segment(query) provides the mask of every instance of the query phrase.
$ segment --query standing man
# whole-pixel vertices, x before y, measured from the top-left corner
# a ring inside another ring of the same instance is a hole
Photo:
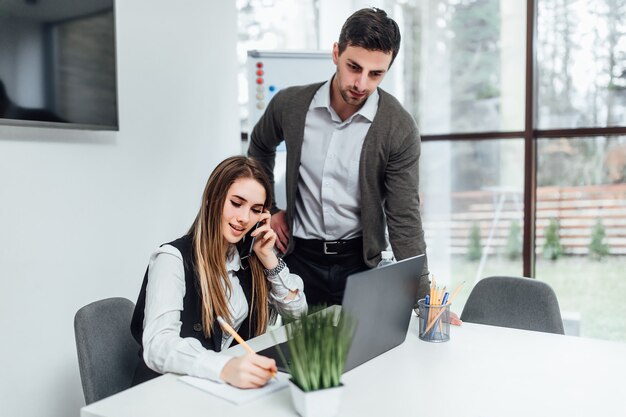
[[[337,71],[327,82],[288,88],[277,93],[252,131],[248,155],[259,160],[272,179],[277,145],[284,140],[287,148],[286,188],[287,206],[285,212],[273,206],[271,224],[278,236],[276,243],[291,271],[301,276],[309,305],[341,303],[347,278],[351,274],[376,266],[387,245],[384,229],[387,225],[391,245],[396,258],[403,259],[425,253],[425,245],[419,210],[418,181],[418,163],[420,152],[420,139],[415,121],[394,97],[378,87],[389,69],[399,50],[401,36],[398,26],[382,9],[366,8],[353,13],[343,25],[338,42],[334,44],[332,54]],[[421,273],[419,296],[423,297],[428,291],[428,270],[426,265]]]

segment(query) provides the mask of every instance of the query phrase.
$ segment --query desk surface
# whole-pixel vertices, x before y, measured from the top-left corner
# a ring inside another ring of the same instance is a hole
[[[345,374],[342,380],[345,385],[339,416],[371,416],[385,415],[454,417],[577,416],[626,416],[626,344],[599,340],[464,323],[461,327],[452,327],[451,341],[439,344],[420,341],[417,336],[417,320],[413,317],[405,343]],[[176,375],[168,374],[82,408],[80,417],[195,417],[209,413],[213,416],[295,416],[288,388],[247,404],[236,406],[178,381]],[[264,335],[250,341],[257,351],[273,344],[271,336]],[[281,328],[277,333],[279,341],[284,340],[284,332]],[[228,350],[241,355],[240,346]]]

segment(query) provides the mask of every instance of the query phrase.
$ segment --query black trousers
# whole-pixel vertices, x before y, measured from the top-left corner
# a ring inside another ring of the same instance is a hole
[[[351,250],[337,254],[325,254],[319,250],[314,250],[299,243],[297,239],[295,250],[283,258],[291,272],[297,274],[303,279],[305,296],[310,307],[322,304],[328,305],[341,304],[348,276],[352,274],[366,270],[368,267],[363,260],[362,249]]]

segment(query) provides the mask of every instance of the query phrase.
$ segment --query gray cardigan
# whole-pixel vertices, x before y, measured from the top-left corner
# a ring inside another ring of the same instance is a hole
[[[363,228],[363,258],[368,267],[375,267],[380,259],[380,252],[386,248],[385,225],[387,225],[392,249],[397,260],[426,253],[426,248],[419,209],[418,180],[418,166],[420,151],[420,139],[417,125],[411,116],[392,95],[379,88],[379,103],[376,115],[364,140],[360,157],[359,184],[361,195],[361,220]],[[248,154],[262,164],[272,181],[277,146],[284,140],[287,148],[286,184],[287,217],[289,228],[292,230],[306,115],[313,97],[323,82],[309,85],[292,87],[279,91],[273,98],[251,133]],[[428,290],[428,268],[425,264],[418,294],[421,298]],[[295,241],[291,239],[286,253],[293,251]]]

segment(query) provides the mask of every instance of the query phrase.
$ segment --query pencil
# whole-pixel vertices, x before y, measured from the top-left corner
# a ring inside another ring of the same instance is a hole
[[[252,354],[256,353],[243,339],[221,316],[217,316],[217,320],[221,327],[225,330],[231,335],[232,335],[235,340],[241,345],[242,345],[245,350]]]
[[[430,330],[437,320],[446,310],[445,308],[441,308],[441,309],[438,313],[427,326],[423,333],[428,333],[429,329]],[[462,282],[457,288],[449,299],[447,303],[445,305],[451,304],[452,302],[458,294],[462,286],[463,286],[464,282]]]
[[[431,305],[435,305],[436,303],[436,298],[435,294],[436,282],[434,274],[431,274],[432,280],[431,278],[430,290],[430,294],[429,304]],[[427,322],[430,324],[432,318],[431,315],[431,311],[432,310],[428,309]]]
[[[245,341],[224,319],[220,316],[217,316],[217,320],[221,327],[225,330],[248,352],[252,354],[257,354]],[[271,372],[272,379],[276,376],[276,372]]]

